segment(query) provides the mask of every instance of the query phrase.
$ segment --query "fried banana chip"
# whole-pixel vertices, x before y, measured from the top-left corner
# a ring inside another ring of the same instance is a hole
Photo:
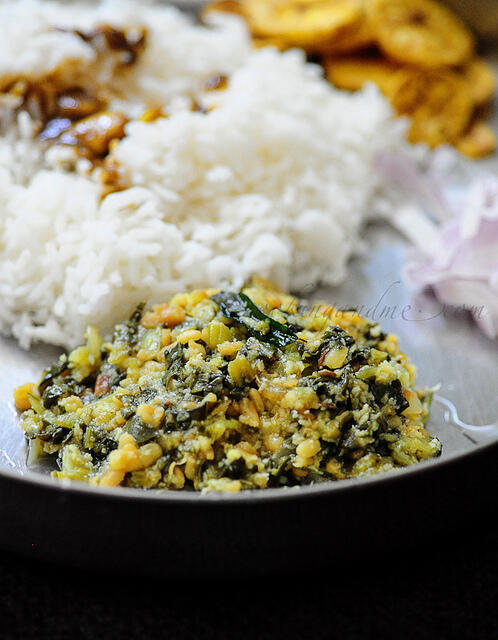
[[[243,16],[243,5],[241,1],[233,0],[213,0],[203,7],[200,13],[201,20],[203,20],[208,16],[213,13],[219,12],[224,13],[229,13],[237,15]]]
[[[474,58],[467,63],[461,70],[468,84],[471,96],[476,106],[481,106],[491,101],[494,95],[496,88],[496,77],[490,65],[480,58]]]
[[[335,38],[340,36],[349,29],[353,29],[360,24],[363,13],[363,4],[361,0],[246,0],[244,7],[246,19],[254,35],[258,37],[275,38],[288,42],[290,46],[302,47],[310,51],[319,51]]]
[[[355,25],[348,29],[346,29],[324,45],[320,52],[325,55],[351,54],[368,47],[374,44],[374,39],[373,34],[367,14],[364,13],[361,20]]]
[[[453,143],[468,126],[473,112],[474,105],[468,90],[467,82],[461,76],[450,70],[435,70],[427,71],[405,68],[398,71],[395,75],[395,82],[390,91],[389,97],[398,114],[410,116],[412,124],[408,136],[409,141],[413,143],[425,142],[431,149],[445,143]]]
[[[253,47],[257,49],[267,47],[275,47],[280,51],[284,51],[293,47],[291,45],[280,38],[260,37],[252,37],[252,43]]]
[[[455,146],[458,151],[469,158],[476,159],[489,155],[495,151],[497,143],[495,133],[489,125],[481,121],[475,121],[467,131],[456,141]]]
[[[472,35],[460,19],[449,10],[431,0],[371,0],[369,7],[370,17],[376,40],[385,54],[397,61],[423,67],[431,68],[463,64],[473,54],[474,42]]]
[[[394,88],[397,84],[396,77],[396,73],[401,67],[395,63],[384,59],[374,57],[356,56],[352,57],[332,58],[334,57],[324,58],[323,63],[327,79],[338,88],[353,91],[361,89],[366,83],[371,82],[376,84],[384,95],[389,96]]]

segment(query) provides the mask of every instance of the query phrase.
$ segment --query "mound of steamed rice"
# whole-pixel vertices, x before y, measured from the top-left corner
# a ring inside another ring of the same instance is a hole
[[[120,108],[135,119],[149,104],[164,104],[171,116],[148,123],[133,120],[127,125],[126,136],[111,153],[130,174],[132,187],[101,199],[101,186],[93,171],[65,171],[55,148],[46,154],[33,138],[30,118],[24,111],[10,125],[8,109],[0,112],[3,123],[0,144],[0,331],[14,335],[26,348],[33,339],[71,347],[79,342],[88,324],[98,325],[104,331],[128,314],[138,300],[160,301],[180,290],[204,286],[238,287],[255,272],[293,291],[316,282],[337,283],[345,277],[348,257],[360,246],[361,225],[385,200],[385,187],[371,165],[379,150],[404,147],[404,123],[394,119],[387,103],[373,87],[353,95],[342,93],[325,82],[318,67],[307,63],[298,50],[282,54],[272,49],[252,51],[242,24],[232,17],[208,28],[195,25],[175,9],[134,2],[105,2],[97,8],[23,0],[0,2],[0,22],[8,35],[0,41],[0,75],[7,76],[22,72],[36,77],[70,60],[76,70],[92,64],[93,50],[74,34],[53,30],[53,26],[85,27],[103,23],[145,26],[148,32],[145,53],[120,81]],[[230,76],[227,90],[202,93],[204,79],[216,72]],[[214,108],[205,114],[190,110],[192,96],[204,106]]]

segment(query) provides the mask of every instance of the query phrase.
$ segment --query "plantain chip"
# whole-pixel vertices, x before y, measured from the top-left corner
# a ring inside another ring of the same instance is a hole
[[[372,0],[368,4],[372,26],[377,43],[385,54],[397,61],[423,67],[431,68],[463,64],[471,55],[474,49],[474,41],[470,32],[459,18],[448,9],[430,0]]]
[[[203,7],[200,13],[201,20],[204,20],[208,16],[213,13],[219,12],[224,13],[229,13],[241,16],[245,15],[244,14],[242,1],[232,0],[213,0]]]
[[[395,63],[377,57],[355,56],[337,58],[329,57],[324,59],[323,62],[327,79],[338,88],[353,91],[361,89],[366,83],[371,82],[376,84],[382,93],[388,96],[392,93],[396,82],[396,73],[401,67]]]
[[[293,47],[280,38],[273,37],[252,37],[252,43],[253,47],[257,49],[267,47],[275,47],[280,51],[284,51]]]
[[[390,91],[389,97],[398,114],[410,116],[412,124],[407,138],[413,143],[425,142],[431,149],[445,143],[453,143],[466,128],[470,121],[474,106],[464,78],[450,70],[433,70],[427,71],[405,68],[396,72],[395,81]]]
[[[302,47],[310,51],[321,51],[327,44],[360,24],[363,14],[363,0],[247,0],[244,4],[245,15],[250,28],[256,37],[275,38],[288,42],[290,46]]]
[[[456,140],[455,146],[458,151],[464,155],[473,159],[477,159],[489,155],[495,151],[497,143],[495,133],[489,125],[481,121],[477,120],[471,124],[470,128]]]
[[[348,29],[346,29],[331,40],[325,43],[320,53],[327,55],[350,54],[369,47],[374,44],[374,39],[372,29],[366,13],[364,13],[360,21]]]
[[[467,82],[471,96],[476,106],[481,106],[491,101],[494,95],[496,87],[496,78],[492,68],[483,60],[479,58],[473,58],[462,68],[462,72]]]

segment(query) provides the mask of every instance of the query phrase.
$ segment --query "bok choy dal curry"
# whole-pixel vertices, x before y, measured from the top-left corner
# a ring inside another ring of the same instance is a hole
[[[395,336],[383,333],[380,327],[352,311],[340,312],[328,304],[308,304],[277,290],[259,279],[238,293],[210,289],[176,295],[167,303],[147,309],[140,304],[129,320],[116,326],[111,340],[105,341],[93,327],[87,331],[85,344],[62,356],[43,375],[38,384],[27,384],[15,390],[15,402],[22,413],[22,425],[30,444],[30,457],[52,456],[58,465],[54,477],[88,482],[92,485],[184,490],[225,491],[301,485],[367,475],[402,467],[439,455],[442,445],[423,428],[429,412],[431,392],[414,389],[415,368],[399,350]]]

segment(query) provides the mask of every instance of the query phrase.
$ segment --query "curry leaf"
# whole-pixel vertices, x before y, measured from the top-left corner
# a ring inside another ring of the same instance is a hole
[[[243,325],[247,330],[249,334],[263,342],[268,342],[280,347],[293,343],[297,340],[294,329],[287,325],[284,325],[262,311],[247,295],[242,292],[238,294],[227,292],[222,292],[212,296],[212,300],[218,304],[223,315],[236,321]],[[260,328],[261,323],[265,324]],[[266,332],[263,327],[267,328]]]

